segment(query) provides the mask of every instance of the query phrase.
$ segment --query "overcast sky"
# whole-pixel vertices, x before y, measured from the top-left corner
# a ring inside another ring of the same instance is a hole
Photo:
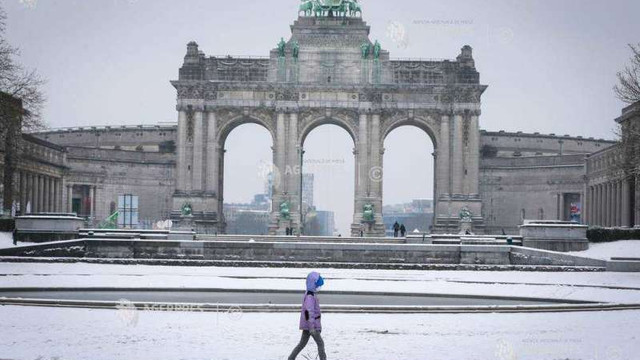
[[[640,2],[636,0],[622,1],[567,0],[555,1],[454,0],[446,1],[408,0],[394,1],[362,0],[365,21],[371,26],[371,39],[378,39],[394,58],[455,58],[464,44],[472,45],[482,83],[489,86],[482,99],[481,127],[485,129],[564,134],[612,138],[615,118],[623,105],[614,96],[615,73],[627,63],[630,53],[626,44],[640,42]],[[175,102],[176,94],[169,81],[176,78],[189,41],[196,40],[207,55],[267,55],[280,38],[290,35],[289,26],[296,17],[299,0],[233,0],[4,0],[3,4],[8,16],[7,39],[22,50],[21,63],[36,69],[48,80],[45,119],[51,127],[98,125],[150,124],[176,120]],[[340,232],[346,234],[353,209],[353,142],[344,130],[331,126],[315,129],[305,145],[309,161],[335,160],[330,165],[316,166],[316,202],[319,207],[336,211]],[[385,142],[385,203],[405,202],[415,198],[431,198],[433,173],[431,154],[433,148],[427,136],[416,128],[399,128]],[[271,141],[265,130],[253,125],[245,125],[233,132],[227,143],[227,169],[225,195],[227,201],[249,201],[254,193],[263,192],[263,179],[256,175],[260,164],[270,160]],[[406,29],[406,37],[399,41],[388,32],[391,24]]]

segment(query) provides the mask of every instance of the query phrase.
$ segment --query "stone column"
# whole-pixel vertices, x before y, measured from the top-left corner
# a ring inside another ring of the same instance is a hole
[[[468,157],[466,160],[466,166],[465,166],[468,194],[475,196],[479,196],[479,164],[480,160],[479,129],[479,110],[477,113],[473,113],[469,118],[468,141]]]
[[[599,199],[599,220],[598,225],[601,226],[605,226],[605,212],[606,214],[605,207],[605,199],[604,195],[605,185],[604,183],[598,185]]]
[[[55,182],[53,177],[49,177],[48,179],[49,185],[48,207],[48,212],[54,212],[55,196]]]
[[[453,139],[451,159],[452,158],[451,164],[452,170],[452,194],[463,194],[463,183],[464,179],[463,166],[463,117],[461,112],[455,112],[453,120]]]
[[[613,191],[613,186],[611,182],[607,182],[606,201],[606,213],[607,211],[606,220],[606,226],[608,227],[612,226],[613,214],[613,204],[612,200],[613,196],[612,197]]]
[[[63,198],[64,200],[63,193],[63,185],[64,179],[62,178],[61,177],[58,181],[58,211],[60,212],[64,212],[64,205]]]
[[[30,175],[29,173],[29,194],[31,211],[32,213],[36,212],[36,201],[37,195],[36,197],[37,191],[37,179],[35,175],[36,174],[31,173]]]
[[[176,150],[177,154],[176,173],[176,190],[182,191],[186,189],[187,175],[186,141],[187,123],[187,118],[186,111],[179,109],[178,122],[177,143]]]
[[[204,115],[202,111],[195,111],[193,120],[194,124],[193,137],[193,145],[192,178],[192,184],[191,189],[195,191],[200,191],[204,190],[203,169],[204,171],[204,136],[205,136],[203,123],[204,121],[203,117]]]
[[[208,113],[207,130],[206,161],[207,161],[206,166],[207,172],[205,181],[206,185],[206,191],[209,193],[217,193],[218,189],[218,162],[219,158],[218,154],[219,148],[219,144],[217,144],[217,120],[215,112],[212,111]]]
[[[617,189],[616,196],[616,226],[620,227],[621,225],[622,227],[622,210],[621,212],[622,206],[622,187],[621,182],[619,179],[616,183],[616,191]]]
[[[561,221],[564,221],[565,219],[564,214],[565,204],[564,199],[564,195],[563,193],[559,193],[558,196],[558,208],[557,219]]]
[[[436,151],[437,155],[436,171],[436,187],[438,190],[437,198],[433,200],[436,201],[443,196],[451,194],[450,184],[450,166],[451,162],[450,153],[450,144],[449,140],[450,136],[449,123],[449,115],[442,115],[441,120],[441,131]],[[434,209],[438,208],[434,202]]]
[[[282,175],[286,186],[284,190],[288,195],[288,200],[290,207],[291,228],[292,226],[298,235],[302,229],[302,216],[300,212],[301,203],[301,188],[302,170],[301,157],[302,145],[298,143],[298,114],[294,112],[288,114],[284,114],[284,148],[285,146],[284,156],[285,166]]]
[[[72,213],[73,211],[72,201],[73,197],[73,185],[69,184],[68,186],[67,184],[67,211],[68,213]]]
[[[621,214],[622,218],[622,223],[620,224],[624,227],[630,227],[630,220],[631,215],[630,210],[630,203],[631,205],[630,198],[631,194],[630,193],[630,188],[628,180],[623,180],[622,189],[622,210]]]
[[[27,175],[24,171],[20,171],[19,173],[20,179],[20,194],[19,198],[20,208],[20,214],[23,215],[25,214],[26,204],[27,179]]]
[[[367,197],[369,168],[368,157],[369,144],[368,141],[368,115],[364,113],[359,115],[359,124],[358,163],[357,165],[359,170],[358,172],[359,176],[356,191],[357,196],[361,198]],[[358,212],[359,208],[356,208],[356,212]]]
[[[89,197],[90,201],[89,210],[89,215],[92,219],[94,216],[93,208],[94,198],[94,186],[89,186]]]
[[[44,177],[40,175],[38,175],[38,197],[37,204],[38,202],[37,212],[44,212]]]
[[[380,128],[381,122],[381,118],[379,113],[374,113],[371,117],[371,136],[369,140],[370,146],[370,165],[368,171],[368,180],[370,184],[370,198],[371,202],[374,206],[375,222],[373,230],[376,236],[384,236],[384,226],[382,214],[383,200],[383,155],[384,139],[381,138]]]

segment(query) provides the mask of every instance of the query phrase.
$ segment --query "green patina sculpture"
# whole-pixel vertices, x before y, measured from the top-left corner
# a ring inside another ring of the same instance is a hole
[[[327,17],[336,16],[342,17],[351,16],[355,16],[359,13],[361,16],[362,10],[358,0],[301,0],[302,2],[299,8],[299,13],[303,13],[306,16],[310,16],[314,14],[317,17],[329,16]]]
[[[381,46],[377,39],[374,44],[373,51],[374,57],[375,59],[379,59],[381,50]]]
[[[280,57],[285,57],[285,48],[286,44],[283,38],[282,37],[280,41],[277,45],[279,58]]]
[[[299,55],[299,53],[300,47],[298,42],[294,40],[291,47],[292,49],[292,54],[294,59],[298,59]]]
[[[374,216],[374,206],[371,204],[365,204],[363,207],[363,221],[367,222],[371,222],[375,221]]]
[[[190,203],[184,203],[181,208],[181,215],[184,216],[191,216],[192,214],[192,207]]]
[[[290,210],[289,203],[286,201],[280,205],[280,212],[281,218],[285,220],[289,220],[290,218]]]
[[[464,221],[468,221],[472,220],[472,214],[470,210],[466,207],[464,207],[460,210],[459,214],[459,218]]]
[[[367,59],[369,56],[371,45],[369,42],[363,42],[361,45],[361,51],[362,57],[363,59]]]

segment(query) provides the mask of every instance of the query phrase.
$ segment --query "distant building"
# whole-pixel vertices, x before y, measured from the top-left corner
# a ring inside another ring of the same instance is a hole
[[[408,234],[417,230],[421,233],[427,233],[431,232],[431,227],[433,223],[433,200],[425,199],[416,199],[409,203],[387,205],[383,207],[383,218],[385,226],[385,232],[386,236],[393,237],[393,225],[396,221],[400,224],[404,224]]]
[[[313,236],[333,236],[335,232],[335,216],[334,212],[330,211],[325,211],[312,209],[307,216],[305,226],[304,235]]]
[[[314,174],[303,174],[302,183],[302,201],[304,206],[310,208],[314,206]]]
[[[270,202],[267,194],[257,194],[251,203],[247,204],[224,204],[223,210],[226,223],[226,230],[227,234],[244,235],[266,235],[268,232],[268,227],[270,212]]]

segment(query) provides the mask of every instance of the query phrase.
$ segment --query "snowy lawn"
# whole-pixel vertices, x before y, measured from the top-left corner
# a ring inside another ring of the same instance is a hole
[[[609,260],[613,257],[623,257],[640,258],[640,240],[624,240],[605,243],[589,243],[589,249],[585,251],[575,252],[571,252],[570,254],[574,255],[594,258],[598,259]]]
[[[0,248],[7,248],[17,246],[13,244],[13,234],[10,232],[0,232]],[[25,242],[21,242],[17,245],[27,245],[34,244],[36,243]]]
[[[568,359],[601,360],[636,359],[640,350],[640,311],[616,311],[612,312],[535,314],[393,314],[326,314],[323,318],[323,333],[328,359],[357,360],[401,360],[448,359],[537,360]],[[251,313],[243,314],[136,311],[134,321],[120,313],[124,310],[103,310],[1,306],[0,357],[4,359],[90,359],[95,360],[134,359],[273,360],[286,358],[299,339],[298,313]],[[311,341],[298,359],[316,359],[316,345]]]

